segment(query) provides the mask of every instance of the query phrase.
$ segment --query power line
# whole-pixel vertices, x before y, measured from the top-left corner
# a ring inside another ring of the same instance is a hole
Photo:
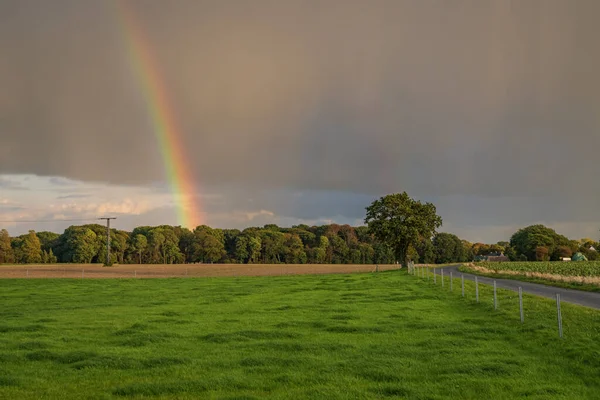
[[[61,222],[72,222],[91,221],[95,221],[98,219],[96,218],[88,218],[84,219],[64,219],[42,220],[0,220],[0,223],[40,223]]]

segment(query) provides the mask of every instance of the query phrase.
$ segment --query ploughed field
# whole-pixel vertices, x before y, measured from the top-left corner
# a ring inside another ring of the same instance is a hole
[[[496,311],[490,302],[490,288],[480,285],[481,303],[474,302],[472,282],[465,282],[467,295],[464,299],[459,292],[396,270],[378,273],[179,279],[0,279],[0,399],[117,399],[121,398],[232,399],[366,399],[397,398],[426,399],[510,399],[524,397],[532,399],[593,399],[600,393],[600,312],[563,303],[564,339],[557,338],[555,305],[553,301],[525,295],[525,325],[520,323],[518,308],[504,300]]]
[[[156,278],[179,277],[257,276],[274,275],[303,274],[324,274],[361,272],[382,271],[394,269],[398,269],[400,265],[385,265],[321,264],[161,264],[145,264],[141,265],[127,264],[116,265],[111,267],[104,267],[100,264],[40,264],[38,265],[0,265],[0,278],[75,278],[79,279],[98,278]]]

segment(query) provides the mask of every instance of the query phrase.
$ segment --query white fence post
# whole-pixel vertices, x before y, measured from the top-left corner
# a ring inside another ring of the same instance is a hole
[[[562,320],[561,309],[560,294],[557,293],[556,295],[557,313],[558,324],[559,336],[561,338],[563,337]]]
[[[437,284],[437,280],[435,271],[435,267],[433,270],[434,282],[434,284]]]
[[[461,274],[461,281],[462,293],[462,297],[465,297],[464,279],[464,274]]]
[[[451,270],[450,275],[450,291],[454,290],[453,289],[453,274]]]
[[[494,279],[493,283],[494,299],[494,309],[497,310],[497,293],[496,282]]]
[[[442,267],[441,272],[441,286],[444,287],[444,271]]]
[[[519,298],[520,316],[521,322],[523,325],[524,321],[524,317],[523,304],[522,291],[522,287],[519,287]]]

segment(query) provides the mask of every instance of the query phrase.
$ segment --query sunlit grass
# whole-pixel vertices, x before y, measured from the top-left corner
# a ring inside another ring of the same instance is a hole
[[[447,277],[443,289],[438,275],[437,285],[399,271],[370,274],[227,278],[122,280],[0,280],[0,398],[17,399],[51,398],[60,399],[149,397],[186,399],[199,398],[232,399],[272,398],[283,399],[316,398],[322,399],[391,398],[431,399],[454,398],[595,398],[600,388],[600,312],[564,304],[565,337],[561,340],[557,336],[555,302],[526,295],[526,324],[520,325],[516,295],[500,290],[499,310],[492,309],[491,288],[481,285],[480,304],[475,302],[472,282],[466,282],[466,298],[460,296],[460,280],[455,278],[451,294]]]

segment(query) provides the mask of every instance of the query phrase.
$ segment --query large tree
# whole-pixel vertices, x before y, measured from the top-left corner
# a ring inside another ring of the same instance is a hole
[[[456,262],[463,262],[465,258],[465,252],[463,243],[456,235],[448,233],[438,233],[433,240],[434,251],[436,263],[440,264]]]
[[[211,228],[205,225],[197,227],[194,231],[194,241],[192,247],[194,250],[194,262],[213,263],[218,262],[226,255],[225,246],[225,237],[222,230]]]
[[[11,245],[11,239],[9,234],[7,230],[3,229],[4,230],[0,230],[0,263],[14,263],[15,259],[14,252]]]
[[[382,197],[366,208],[367,212],[365,222],[370,230],[378,240],[390,247],[393,251],[397,261],[401,262],[403,267],[407,267],[407,254],[410,246],[416,246],[421,238],[431,238],[442,224],[442,219],[437,213],[436,207],[431,203],[423,203],[409,197],[407,192],[393,194]]]
[[[22,235],[14,240],[13,244],[16,260],[21,263],[42,263],[42,254],[41,243],[34,230],[30,230],[28,234]]]
[[[130,249],[135,252],[137,253],[138,257],[139,264],[142,264],[142,254],[146,249],[148,245],[148,243],[147,239],[144,235],[140,234],[136,234],[131,240],[131,244]]]
[[[529,261],[533,261],[547,258],[551,256],[556,257],[555,249],[559,246],[571,246],[569,239],[553,230],[542,225],[538,224],[520,229],[511,236],[510,245],[515,251],[517,255],[525,255]],[[537,249],[541,247],[547,250],[540,253]]]
[[[93,258],[97,255],[99,250],[102,245],[95,232],[87,226],[72,226],[67,228],[60,238],[57,247],[59,249],[62,262],[87,263],[91,263]]]

